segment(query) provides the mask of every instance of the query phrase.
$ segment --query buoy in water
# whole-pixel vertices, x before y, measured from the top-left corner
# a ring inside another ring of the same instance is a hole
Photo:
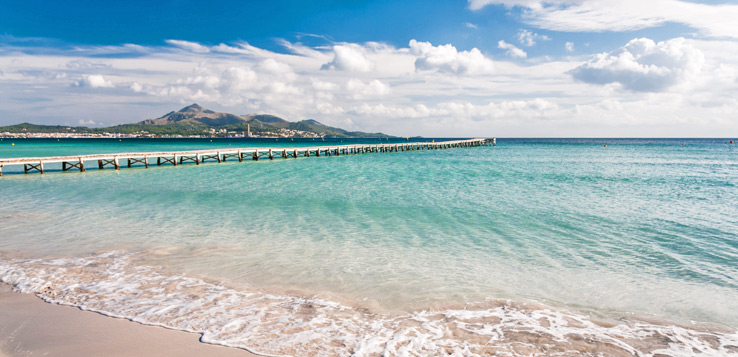
[[[731,140],[730,143],[731,144],[735,143]]]
[[[604,146],[605,147],[607,147],[606,143]]]

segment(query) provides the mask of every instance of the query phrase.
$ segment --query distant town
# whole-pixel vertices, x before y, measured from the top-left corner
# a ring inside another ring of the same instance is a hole
[[[192,104],[177,111],[173,111],[155,119],[148,119],[135,123],[99,128],[92,128],[81,126],[39,125],[26,123],[0,127],[0,137],[7,138],[192,138],[225,137],[241,138],[245,137],[262,138],[319,138],[323,137],[340,138],[393,137],[383,133],[369,133],[357,131],[350,131],[325,125],[313,119],[291,122],[270,114],[254,114],[240,115],[216,112],[203,108],[196,104]]]
[[[211,138],[216,137],[239,138],[251,137],[252,138],[317,138],[326,137],[313,132],[280,128],[279,130],[268,132],[251,133],[248,131],[231,131],[224,129],[219,129],[211,128],[203,130],[202,134],[157,134],[151,133],[145,130],[131,133],[99,132],[92,132],[84,131],[78,132],[74,127],[66,127],[64,131],[38,132],[24,130],[17,132],[0,132],[0,138]]]

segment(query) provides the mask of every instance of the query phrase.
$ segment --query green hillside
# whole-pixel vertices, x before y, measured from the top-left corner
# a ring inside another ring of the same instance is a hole
[[[0,133],[6,132],[13,133],[60,133],[93,134],[109,133],[113,134],[171,136],[177,135],[188,136],[196,135],[209,136],[224,136],[247,133],[250,129],[252,136],[331,137],[345,138],[352,137],[358,138],[393,137],[383,133],[368,133],[357,131],[349,131],[339,128],[324,125],[313,119],[291,122],[273,115],[265,114],[238,115],[227,113],[221,113],[203,108],[195,103],[178,111],[172,111],[159,118],[143,120],[137,123],[119,125],[100,128],[38,125],[26,123],[8,126],[0,127]]]

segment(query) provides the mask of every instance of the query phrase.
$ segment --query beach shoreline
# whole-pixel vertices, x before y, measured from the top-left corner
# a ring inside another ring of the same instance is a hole
[[[8,284],[0,283],[0,343],[0,356],[18,356],[41,355],[64,356],[96,355],[115,356],[225,356],[237,357],[256,356],[244,350],[199,342],[200,334],[168,329],[161,327],[141,324],[125,319],[115,318],[69,306],[48,303],[33,295],[13,291]]]

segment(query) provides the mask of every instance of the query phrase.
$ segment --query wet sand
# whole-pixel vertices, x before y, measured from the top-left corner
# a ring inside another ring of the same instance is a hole
[[[155,326],[148,326],[123,319],[109,317],[72,307],[47,303],[32,295],[13,292],[9,285],[0,283],[0,356],[35,356],[39,355],[58,356],[217,356],[235,357],[256,356],[244,350],[208,344],[199,342],[199,334],[177,331]]]

